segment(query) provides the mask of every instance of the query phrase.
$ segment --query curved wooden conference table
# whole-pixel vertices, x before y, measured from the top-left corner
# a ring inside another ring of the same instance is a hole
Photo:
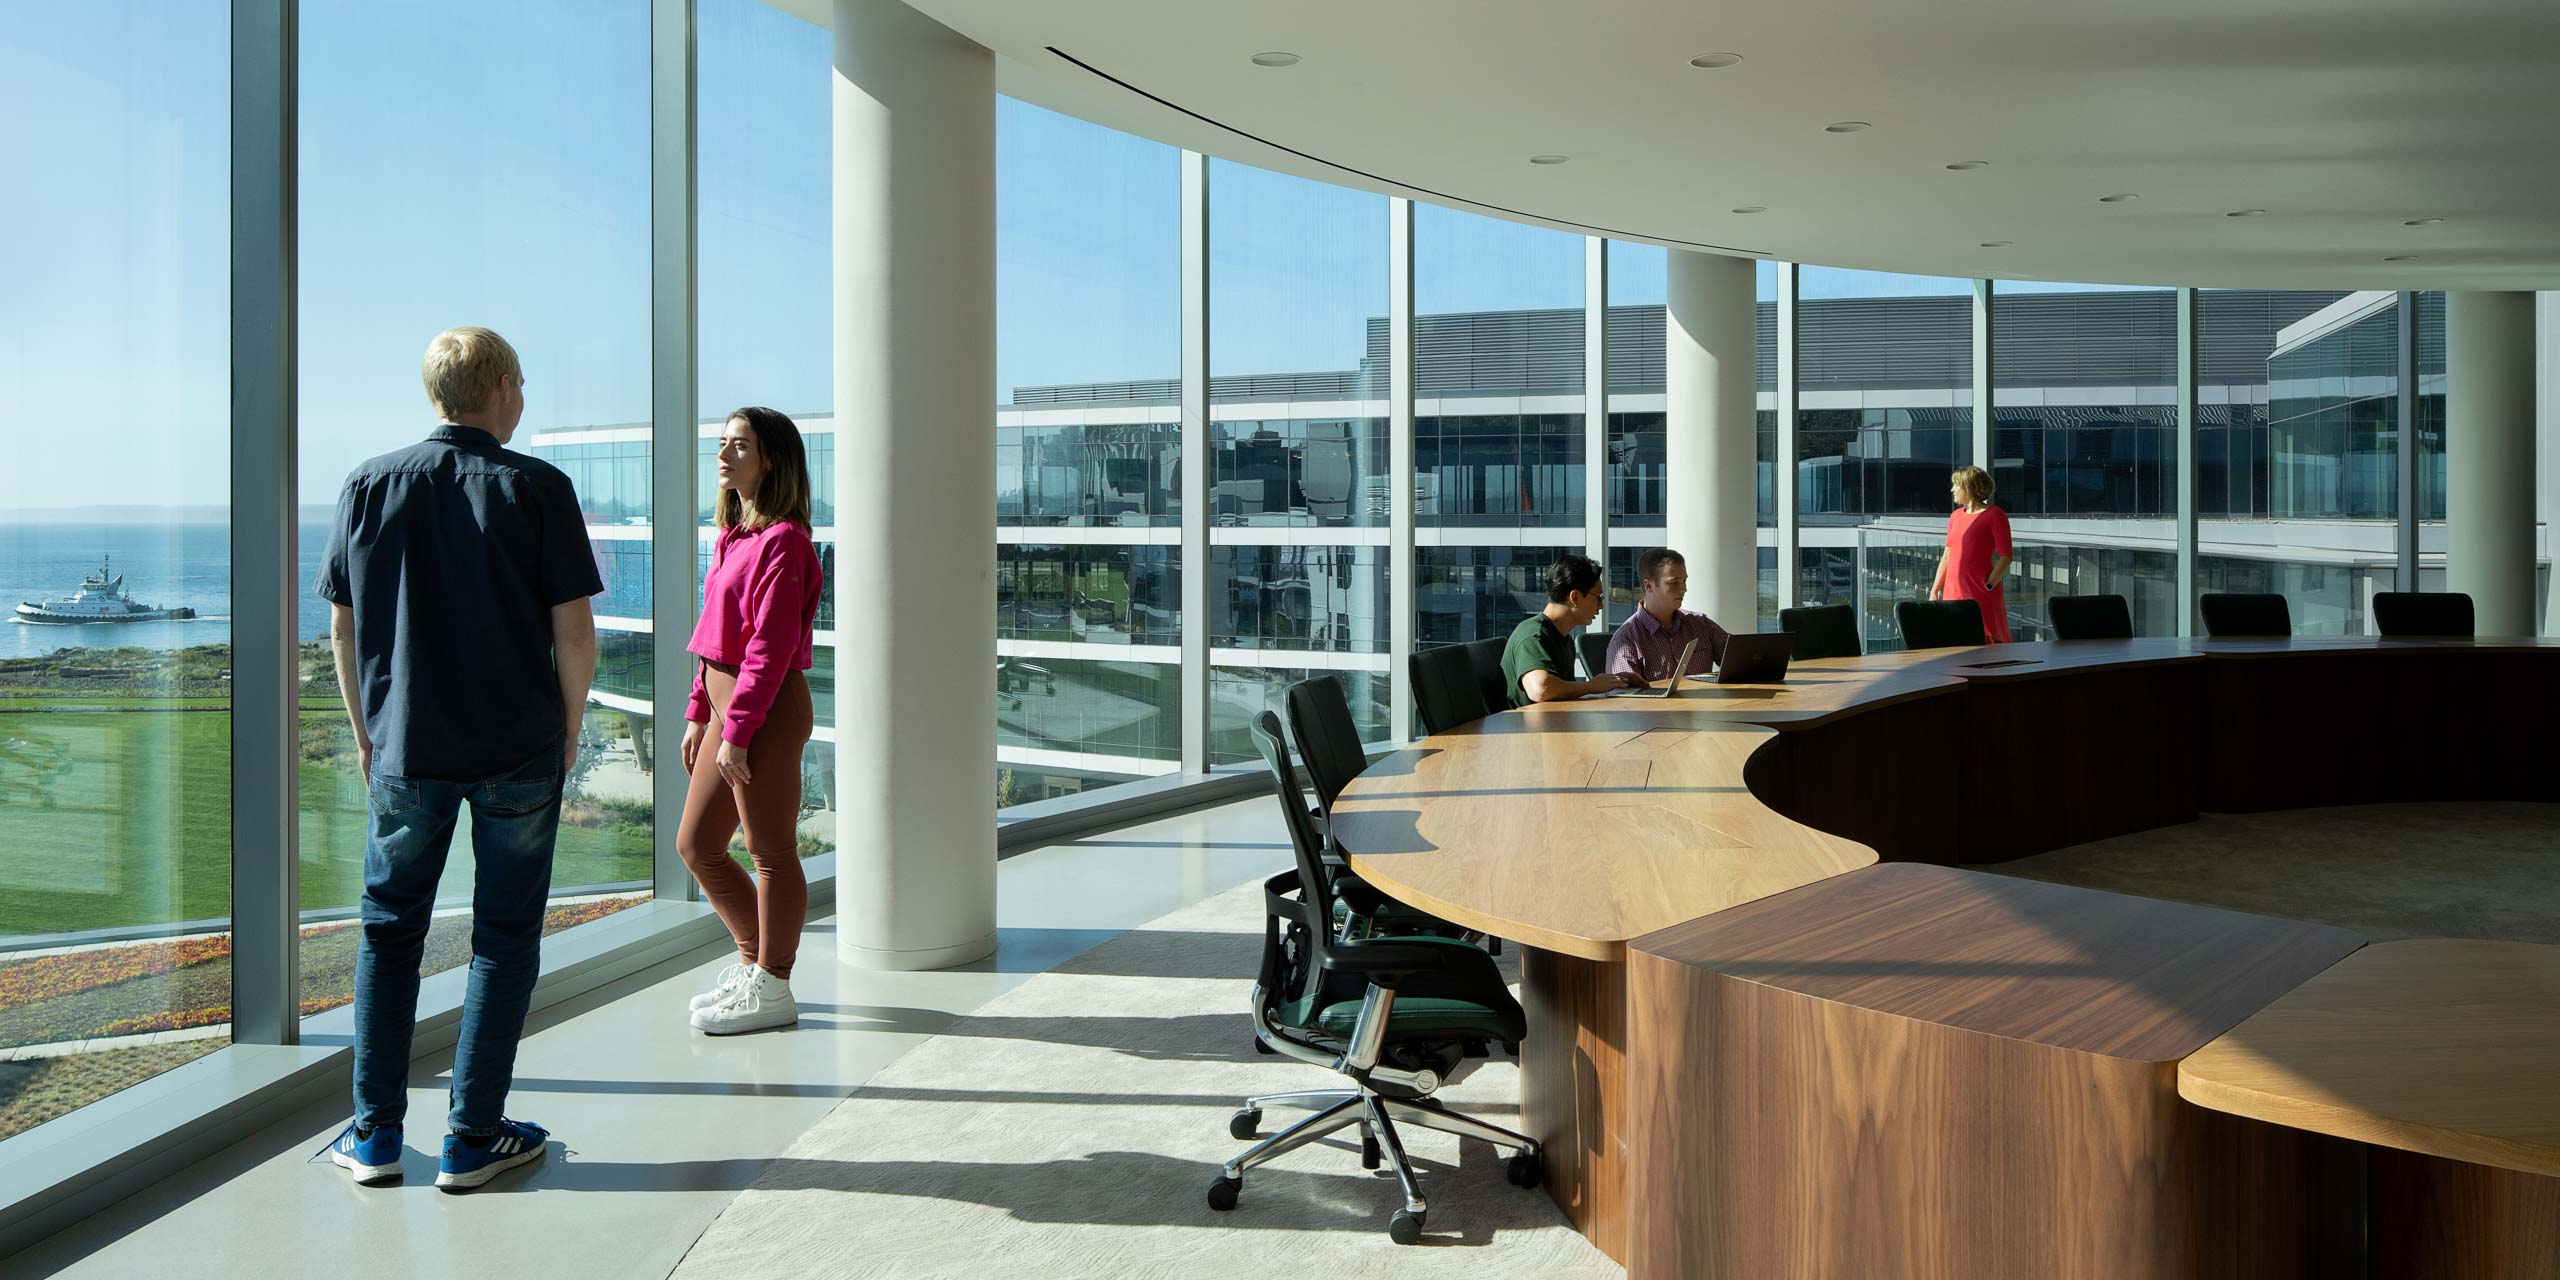
[[[1797,662],[1780,685],[1692,685],[1670,700],[1585,700],[1500,713],[1379,759],[1338,799],[1332,830],[1357,874],[1400,901],[1524,946],[1523,1120],[1546,1145],[1550,1191],[1583,1233],[1637,1275],[2024,1274],[2031,1264],[2093,1275],[2314,1274],[2331,1263],[2321,1223],[2336,1216],[2316,1136],[2179,1102],[2178,1063],[2363,944],[2343,930],[1958,870],[2226,812],[2425,800],[2560,799],[2560,776],[2536,745],[2560,711],[2560,647],[2534,640],[2300,638],[2016,644]],[[2011,1126],[1974,1165],[1924,1148],[1969,1142],[1985,1126]]]

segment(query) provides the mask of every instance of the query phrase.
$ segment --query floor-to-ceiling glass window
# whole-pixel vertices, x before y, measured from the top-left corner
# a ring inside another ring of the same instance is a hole
[[[2021,640],[2049,637],[2049,600],[2057,595],[2125,595],[2137,635],[2176,634],[2178,618],[2174,549],[2178,401],[2176,291],[2166,288],[2000,281],[1993,286],[1993,472],[1998,504],[2012,517],[2016,557],[2005,590],[2012,635]]]
[[[999,99],[997,119],[997,459],[997,569],[998,807],[1059,797],[1180,768],[1180,519],[1180,155],[1175,149],[1009,99]]]
[[[2199,591],[2283,594],[2297,634],[2362,634],[2368,631],[2371,594],[2392,589],[2398,558],[2396,520],[2399,380],[2398,295],[2389,293],[2289,292],[2207,289],[2198,293],[2198,330],[2208,386],[2216,375],[2252,380],[2247,410],[2238,389],[2226,394],[2233,428],[2218,449],[2209,436],[2201,453]],[[2422,479],[2427,476],[2425,443],[2434,435],[2440,459],[2441,327],[2437,328],[2432,383],[2422,375],[2420,413]],[[2440,326],[2441,307],[2421,294],[2420,334],[2427,337],[2430,309]],[[2250,419],[2244,448],[2237,423],[2245,411]],[[2441,489],[2431,495],[2440,512]]]
[[[1414,207],[1416,635],[1419,648],[1501,636],[1544,603],[1542,573],[1558,554],[1585,548],[1585,240],[1579,236],[1429,205]]]
[[[1660,543],[1664,524],[1664,408],[1667,251],[1659,247],[1611,241],[1608,245],[1606,402],[1609,426],[1605,486],[1608,508],[1610,597],[1605,622],[1612,627],[1630,617],[1640,593],[1636,564],[1643,551]],[[1739,629],[1774,629],[1777,609],[1775,476],[1778,455],[1776,389],[1777,263],[1764,261],[1756,264],[1756,295],[1757,619]]]
[[[696,0],[697,400],[694,422],[697,572],[707,573],[717,486],[716,443],[731,411],[751,405],[780,410],[799,428],[810,473],[812,533],[825,577],[809,679],[816,727],[803,753],[799,850],[804,858],[833,850],[835,833],[834,572],[836,558],[831,271],[831,129],[832,39],[828,31],[758,0]],[[596,700],[625,713],[646,713],[648,689],[603,689]],[[699,576],[694,596],[660,610],[668,625],[689,625],[700,609]],[[639,518],[606,536],[647,550],[650,522]],[[646,636],[619,617],[599,617],[601,631],[633,631],[632,647],[646,652]],[[732,854],[744,858],[744,830],[733,839]]]
[[[1222,765],[1256,758],[1246,725],[1295,681],[1323,676],[1340,682],[1365,739],[1389,736],[1387,533],[1390,494],[1387,445],[1389,201],[1380,196],[1215,160],[1208,163],[1210,563],[1206,568],[1211,654],[1210,761]]]
[[[1926,594],[1944,536],[1949,472],[1972,461],[1972,282],[1967,279],[1903,275],[1806,265],[1800,268],[1797,313],[1798,387],[1797,502],[1799,514],[1799,600],[1806,605],[1853,604],[1869,649],[1899,647],[1894,603]]]
[[[438,420],[419,383],[420,353],[447,326],[481,324],[507,337],[523,361],[527,407],[512,443],[537,454],[569,449],[591,543],[612,561],[601,609],[640,623],[659,611],[627,557],[644,547],[650,510],[646,442],[650,407],[649,12],[635,0],[438,4],[311,0],[300,7],[299,405],[304,559],[313,561],[330,536],[327,516],[348,473],[362,459],[419,441]],[[301,997],[306,1014],[350,1000],[357,935],[351,924],[362,875],[368,804],[325,641],[326,611],[305,568],[303,625]],[[565,927],[645,897],[652,877],[651,728],[647,699],[631,699],[631,640],[615,639],[612,680],[589,706],[561,812],[549,928]],[[468,962],[472,863],[466,830],[457,831],[423,965],[431,973]],[[691,614],[677,607],[665,625],[682,625]]]
[[[0,172],[15,176],[0,209],[0,243],[11,247],[0,335],[0,431],[11,456],[0,472],[0,603],[18,612],[0,631],[0,1056],[0,1138],[19,1133],[228,1043],[230,872],[229,184],[229,6],[104,2],[79,5],[17,5],[0,14]]]

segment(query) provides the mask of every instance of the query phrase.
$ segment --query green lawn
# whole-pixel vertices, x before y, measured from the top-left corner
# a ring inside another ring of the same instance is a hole
[[[28,710],[0,708],[0,934],[53,932],[229,915],[229,712],[221,710],[115,711]],[[307,909],[352,906],[360,889],[367,814],[341,711],[305,708],[301,785],[301,903]],[[645,812],[572,802],[575,819],[595,825],[563,825],[555,857],[554,884],[572,885],[648,879],[652,862]],[[442,888],[448,896],[467,896],[470,877],[467,818]],[[71,703],[95,702],[75,695],[53,695]]]

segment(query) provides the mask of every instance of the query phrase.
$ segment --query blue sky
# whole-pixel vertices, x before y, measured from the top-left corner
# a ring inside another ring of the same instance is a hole
[[[328,502],[348,467],[431,426],[416,370],[426,339],[451,324],[484,323],[510,336],[527,363],[529,428],[639,422],[649,411],[646,6],[634,0],[303,0],[299,412],[303,501]],[[80,5],[11,5],[0,27],[0,171],[29,177],[0,206],[0,271],[13,296],[0,315],[0,428],[16,448],[0,477],[0,510],[107,502],[221,504],[227,500],[228,34],[224,5],[92,0]],[[823,412],[829,402],[828,35],[754,0],[700,0],[700,401],[706,415],[744,402]],[[1018,385],[1173,377],[1178,371],[1177,151],[1007,99],[999,106],[998,391]],[[1212,372],[1298,372],[1353,367],[1370,317],[1386,312],[1387,201],[1379,196],[1214,161],[1211,177]],[[1417,213],[1416,305],[1425,312],[1580,305],[1583,263],[1579,237],[1426,206]],[[1807,269],[1806,296],[1954,292],[1962,281]],[[1623,245],[1612,260],[1613,303],[1661,301],[1663,251]]]

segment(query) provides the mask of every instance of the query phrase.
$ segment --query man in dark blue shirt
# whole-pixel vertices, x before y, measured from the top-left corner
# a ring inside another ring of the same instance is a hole
[[[332,604],[332,648],[371,808],[355,989],[354,1120],[332,1145],[332,1159],[367,1184],[397,1178],[423,945],[461,806],[469,802],[475,874],[471,962],[437,1186],[463,1190],[543,1154],[548,1131],[501,1115],[537,969],[564,778],[574,759],[596,652],[590,597],[603,589],[570,480],[551,464],[506,448],[524,412],[522,368],[512,347],[488,329],[454,328],[430,343],[422,375],[442,422],[422,443],[366,461],[347,478],[316,590]]]

